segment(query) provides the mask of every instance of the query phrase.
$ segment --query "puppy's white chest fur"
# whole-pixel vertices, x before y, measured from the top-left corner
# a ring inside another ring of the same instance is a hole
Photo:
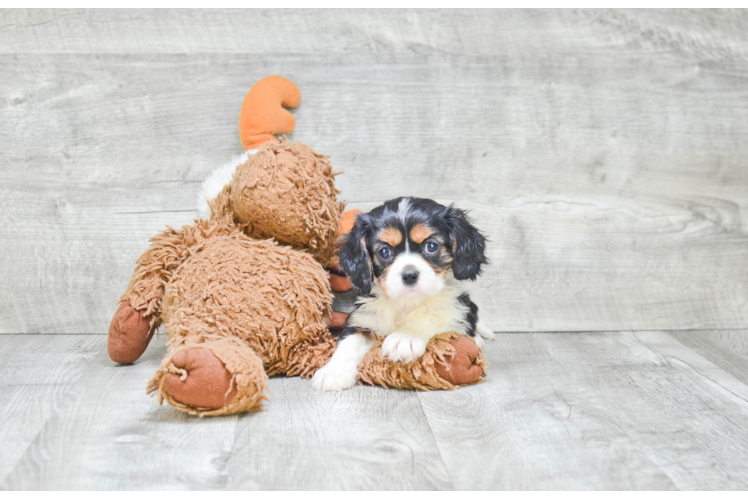
[[[372,296],[358,298],[359,308],[352,313],[348,321],[349,325],[370,331],[380,336],[386,336],[395,332],[402,333],[428,341],[437,334],[452,331],[465,335],[468,326],[464,321],[468,308],[457,299],[464,292],[458,281],[451,276],[446,279],[444,288],[435,296],[425,296],[403,297],[392,299],[385,297],[377,283],[372,290]]]

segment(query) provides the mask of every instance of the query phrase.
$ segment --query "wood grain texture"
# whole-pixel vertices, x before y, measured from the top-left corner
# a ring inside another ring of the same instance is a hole
[[[0,12],[1,51],[9,53],[273,53],[313,54],[326,53],[403,53],[424,55],[434,53],[498,55],[510,52],[524,52],[532,56],[544,55],[551,51],[558,54],[576,53],[574,38],[583,39],[592,46],[603,46],[614,41],[645,49],[687,50],[713,58],[745,56],[746,31],[740,28],[748,19],[745,10],[702,11],[681,9],[677,11],[633,10],[432,10],[385,10],[381,9],[321,10],[198,10],[184,9],[179,11],[115,9],[99,12],[88,10],[57,9]],[[581,30],[572,37],[566,31],[570,22],[607,31],[609,38],[602,39]]]
[[[0,484],[20,458],[46,422],[54,413],[95,355],[105,349],[106,340],[103,336],[61,335],[52,337],[44,335],[8,335],[0,337],[0,415]]]
[[[242,97],[254,81],[268,74],[284,74],[298,83],[303,96],[293,137],[332,157],[334,168],[345,171],[337,183],[351,207],[368,208],[401,194],[428,197],[471,209],[477,225],[489,235],[491,265],[472,290],[490,328],[503,331],[748,328],[748,167],[748,86],[748,18],[745,11],[265,11],[261,12],[63,11],[7,11],[0,12],[0,134],[9,139],[0,154],[0,250],[11,265],[0,266],[0,333],[104,333],[137,259],[157,230],[191,222],[199,183],[210,171],[241,150],[235,126]]]
[[[225,484],[226,476],[223,466],[233,447],[237,416],[204,419],[195,418],[169,407],[159,407],[154,398],[146,396],[146,383],[156,370],[166,350],[164,336],[153,341],[141,359],[135,365],[117,365],[110,360],[105,349],[98,355],[32,443],[1,485],[1,489],[77,489],[133,489],[200,490],[219,489]]]
[[[531,489],[742,490],[748,487],[748,386],[729,372],[721,359],[709,360],[667,332],[643,332],[535,333],[502,334],[487,344],[488,378],[484,383],[451,391],[421,392],[391,390],[362,386],[337,394],[317,392],[306,379],[277,377],[270,380],[270,398],[263,413],[199,419],[159,405],[145,393],[145,385],[165,351],[163,337],[155,339],[143,358],[132,366],[116,366],[106,358],[101,336],[45,336],[43,345],[32,343],[41,336],[4,336],[2,358],[14,368],[0,371],[2,391],[20,382],[24,396],[11,399],[13,413],[1,415],[3,451],[3,465],[8,471],[0,489],[167,489],[171,490],[322,489]],[[48,381],[72,381],[77,380],[68,392],[55,389],[56,404],[45,423],[35,413]],[[91,340],[85,363],[69,350],[82,341]],[[680,339],[709,339],[709,331],[679,333]],[[48,363],[61,360],[65,351],[73,355],[50,371]],[[13,356],[24,348],[41,353],[36,356]],[[21,429],[19,418],[27,414],[33,424]],[[22,433],[26,442],[21,449],[18,437],[4,430]]]
[[[228,489],[325,490],[435,490],[454,489],[418,398],[414,392],[358,386],[344,393],[327,393],[313,390],[309,381],[296,378],[289,379],[275,378],[270,382],[271,399],[264,413],[240,418],[235,441],[241,443],[227,461]]]
[[[307,379],[275,377],[269,383],[271,401],[263,413],[200,419],[157,404],[155,399],[146,395],[145,386],[165,352],[163,337],[152,342],[143,358],[131,366],[116,366],[103,351],[86,371],[60,407],[17,462],[0,489],[176,489],[451,489],[450,483],[416,393],[359,387],[339,395],[314,391]]]
[[[491,364],[487,383],[455,392],[418,393],[456,489],[746,489],[748,444],[748,386],[663,332],[568,333],[566,334],[501,334],[487,349]],[[491,454],[475,453],[477,447],[493,450]]]
[[[668,333],[687,347],[710,361],[742,382],[748,384],[748,330],[708,330],[696,335],[691,331],[673,331]]]

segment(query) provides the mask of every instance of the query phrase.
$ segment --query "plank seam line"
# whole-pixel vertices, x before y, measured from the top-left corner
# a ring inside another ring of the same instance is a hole
[[[713,379],[696,368],[691,364],[677,357],[673,356],[667,356],[671,359],[683,364],[684,365],[700,376],[710,381],[710,382],[726,391],[732,395],[736,398],[748,404],[748,400],[732,391],[723,384]]]
[[[446,463],[444,459],[440,445],[434,434],[428,414],[423,406],[420,391],[416,391],[416,396],[420,407],[426,420],[427,426],[431,435],[439,455],[439,458],[446,472],[447,477],[452,490],[456,492],[456,489],[449,468]]]
[[[19,457],[4,477],[0,478],[0,490],[8,490],[6,483],[9,479],[28,452],[32,445],[37,442],[41,434],[66,400],[69,395],[78,384],[83,376],[89,369],[99,355],[108,348],[105,344],[101,350],[91,357],[87,367],[82,370],[78,378],[70,383],[68,389],[61,396],[58,405],[53,408],[33,439],[30,439],[27,445],[23,450]]]

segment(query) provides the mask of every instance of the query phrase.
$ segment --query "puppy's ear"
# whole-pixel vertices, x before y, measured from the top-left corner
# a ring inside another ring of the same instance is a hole
[[[485,256],[485,247],[486,239],[469,221],[465,212],[450,205],[445,211],[443,216],[447,223],[453,254],[453,262],[452,267],[455,278],[459,280],[468,280],[473,281],[480,274],[482,265],[488,262]]]
[[[344,237],[338,253],[339,257],[339,266],[347,276],[356,290],[362,293],[366,294],[370,292],[373,285],[373,268],[372,261],[367,248],[366,239],[370,226],[370,216],[362,213],[357,215],[356,220],[351,231]]]

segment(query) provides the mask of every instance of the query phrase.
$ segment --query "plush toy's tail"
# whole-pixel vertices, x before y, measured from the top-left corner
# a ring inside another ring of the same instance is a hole
[[[258,81],[248,92],[243,101],[239,117],[239,133],[242,144],[245,150],[258,148],[262,144],[269,141],[277,141],[273,134],[283,134],[293,132],[295,125],[295,117],[284,108],[294,108],[300,104],[301,96],[299,89],[292,81],[280,76],[268,76]]]

